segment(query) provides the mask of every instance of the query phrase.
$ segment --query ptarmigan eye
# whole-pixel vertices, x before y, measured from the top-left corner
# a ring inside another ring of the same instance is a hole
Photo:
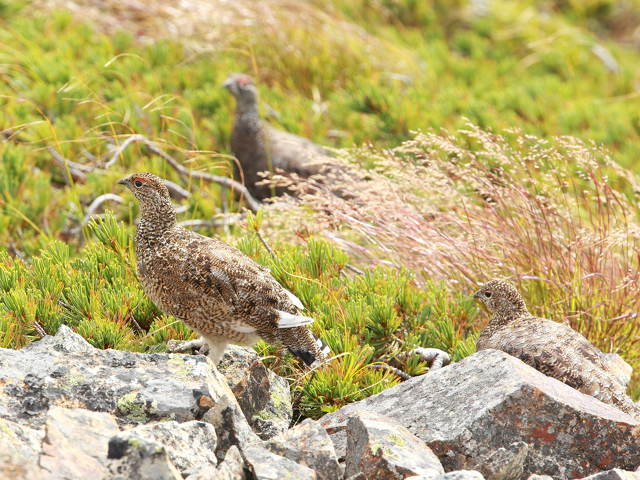
[[[134,181],[134,185],[139,188],[140,187],[143,185],[143,182],[139,180],[135,180],[137,181]]]
[[[492,294],[490,293],[492,292],[485,292],[484,294],[486,298],[490,298]]]

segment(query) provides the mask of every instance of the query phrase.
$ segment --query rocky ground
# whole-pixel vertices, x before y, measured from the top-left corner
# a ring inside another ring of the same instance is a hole
[[[0,349],[0,478],[23,479],[225,479],[411,479],[415,480],[494,479],[640,479],[640,423],[622,412],[542,374],[503,352],[486,350],[331,413],[317,421],[307,419],[291,428],[292,408],[288,383],[264,367],[252,350],[235,348],[227,352],[218,370],[202,356],[167,354],[137,354],[121,351],[96,349],[63,325],[57,334],[18,350]]]

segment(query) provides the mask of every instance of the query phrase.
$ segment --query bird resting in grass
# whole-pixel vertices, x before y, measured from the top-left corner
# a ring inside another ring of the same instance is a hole
[[[626,372],[622,374],[617,362],[611,360],[610,354],[605,354],[593,345],[583,336],[565,324],[532,316],[529,312],[523,298],[512,283],[495,278],[487,283],[472,296],[483,303],[493,315],[488,325],[481,333],[477,341],[477,350],[490,349],[497,349],[516,357],[537,370],[605,403],[611,404],[640,420],[640,409],[626,394],[627,383],[630,375]]]
[[[235,118],[231,138],[231,150],[239,162],[246,186],[256,198],[263,199],[272,196],[272,189],[267,185],[258,185],[263,179],[260,173],[280,170],[298,175],[305,178],[322,172],[330,163],[331,153],[307,139],[275,128],[261,120],[258,110],[258,92],[250,76],[236,73],[229,76],[223,85],[232,94],[236,101]],[[280,189],[277,193],[283,193]]]
[[[260,338],[270,343],[281,344],[308,365],[317,365],[327,357],[328,347],[319,339],[313,336],[308,326],[314,320],[300,312],[305,308],[298,298],[278,283],[266,268],[258,264],[238,250],[217,239],[203,236],[178,225],[168,190],[161,178],[149,173],[135,173],[117,182],[128,187],[137,199],[140,207],[136,235],[136,252],[138,272],[143,289],[160,310],[183,321],[202,336],[209,347],[209,356],[215,364],[219,362],[228,343],[251,346]]]

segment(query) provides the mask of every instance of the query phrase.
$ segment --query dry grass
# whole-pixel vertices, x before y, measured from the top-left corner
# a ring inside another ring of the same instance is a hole
[[[549,141],[513,132],[500,137],[472,126],[455,136],[422,133],[392,151],[364,149],[354,152],[355,162],[344,163],[349,172],[300,183],[301,200],[290,200],[303,213],[297,220],[288,212],[289,221],[301,221],[310,206],[315,213],[315,221],[309,228],[320,230],[366,262],[389,262],[421,273],[424,280],[444,280],[453,291],[470,292],[478,283],[499,275],[514,278],[526,294],[533,313],[568,322],[606,351],[620,351],[626,359],[637,367],[640,300],[638,293],[640,249],[640,231],[635,204],[638,183],[634,175],[622,169],[597,147],[566,136]],[[351,192],[345,199],[330,193],[334,190]]]

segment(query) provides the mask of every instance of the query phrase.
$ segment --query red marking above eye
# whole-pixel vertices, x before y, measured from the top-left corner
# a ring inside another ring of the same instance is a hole
[[[132,182],[136,182],[138,181],[143,183],[147,183],[147,180],[141,177],[133,177],[132,180]]]
[[[238,79],[238,83],[242,85],[246,85],[251,83],[251,79],[247,77],[241,77]]]

